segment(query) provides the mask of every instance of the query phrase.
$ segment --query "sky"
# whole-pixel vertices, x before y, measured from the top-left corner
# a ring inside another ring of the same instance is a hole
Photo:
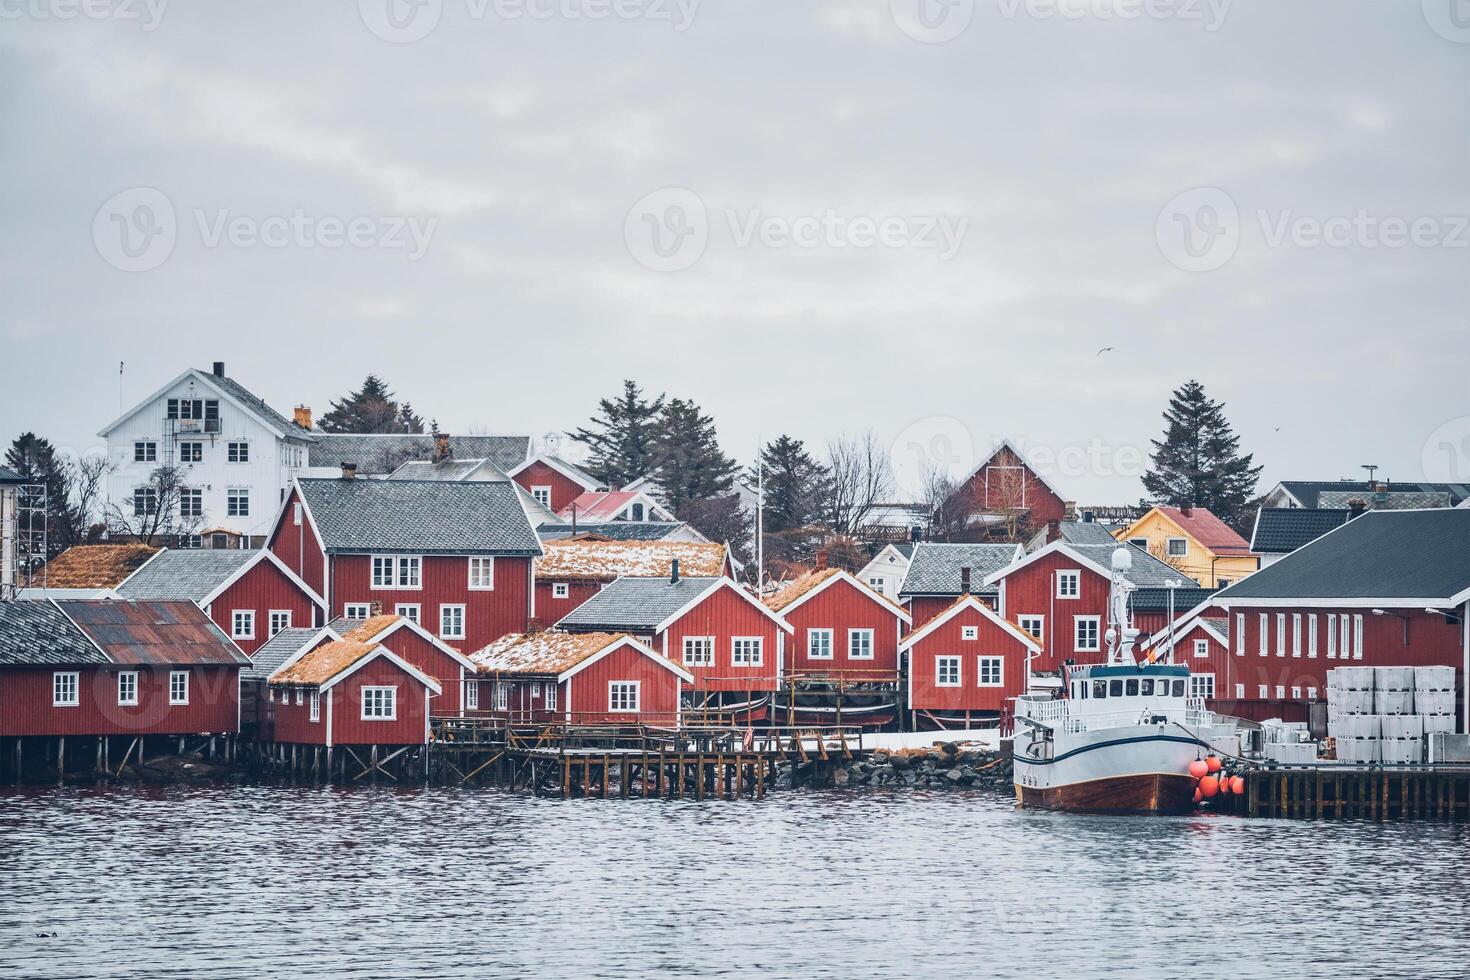
[[[813,443],[870,430],[891,450],[900,491],[929,463],[961,472],[1003,437],[1021,447],[1065,497],[1089,505],[1137,502],[1146,456],[1172,389],[1194,377],[1218,400],[1271,483],[1358,475],[1368,462],[1394,481],[1470,478],[1470,4],[1463,0],[346,0],[331,3],[0,0],[0,437],[31,429],[70,449],[93,447],[98,429],[187,367],[226,361],[228,373],[284,412],[303,402],[319,413],[373,371],[446,431],[547,434],[579,426],[625,379],[702,404],[731,456],[748,463],[759,440],[785,432]]]

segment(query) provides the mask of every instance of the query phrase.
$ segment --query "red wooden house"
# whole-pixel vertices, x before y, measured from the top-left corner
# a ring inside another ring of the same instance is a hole
[[[584,493],[604,492],[609,489],[607,485],[574,465],[554,456],[537,454],[509,471],[507,475],[530,494],[539,503],[554,513],[560,513]]]
[[[513,483],[482,481],[357,480],[344,465],[343,479],[296,479],[277,519],[269,541],[272,552],[326,601],[329,618],[365,619],[377,609],[416,621],[451,646],[463,651],[479,648],[508,633],[525,631],[533,614],[532,560],[542,551]]]
[[[439,684],[441,692],[432,699],[431,708],[434,716],[462,716],[465,711],[477,708],[478,685],[472,682],[477,669],[467,656],[436,637],[417,622],[395,615],[377,615],[361,621],[337,620],[332,625],[334,632],[341,638],[349,641],[382,646]]]
[[[968,726],[976,720],[998,718],[1008,710],[1007,700],[1026,692],[1029,659],[1040,655],[1042,647],[1034,637],[1007,621],[974,596],[966,596],[909,635],[899,647],[908,659],[908,698],[912,728]]]
[[[381,644],[335,639],[306,649],[276,670],[268,680],[274,712],[274,738],[276,742],[323,746],[348,745],[402,746],[427,744],[430,736],[431,698],[442,693],[439,683]]]
[[[898,646],[905,626],[912,624],[908,613],[843,570],[828,567],[804,575],[766,599],[766,605],[794,628],[792,648],[785,667],[786,675],[838,676],[853,680],[896,681],[899,669]]]
[[[947,498],[940,514],[961,539],[980,540],[1023,540],[1038,529],[1065,519],[1070,507],[1058,491],[1036,470],[1013,443],[1007,439],[998,444],[967,479]]]
[[[627,634],[546,632],[506,636],[472,655],[481,679],[480,713],[518,723],[562,722],[576,725],[627,724],[678,727],[684,687],[694,681],[693,675]]]
[[[617,541],[594,536],[543,542],[543,555],[535,561],[535,614],[538,621],[544,623],[557,622],[608,584],[623,576],[664,577],[672,574],[676,561],[682,575],[693,577],[734,577],[734,563],[727,546],[705,542],[657,540],[653,541]]]
[[[779,688],[786,636],[794,631],[788,623],[729,578],[685,578],[676,571],[671,576],[656,578],[623,577],[612,583],[560,620],[557,627],[568,632],[627,632],[691,673],[690,706],[750,720],[766,717],[770,693]]]
[[[974,594],[993,606],[996,600],[997,588],[986,584],[987,577],[1019,560],[1024,554],[1023,546],[1010,543],[943,543],[923,542],[915,545],[903,581],[898,590],[899,599],[908,610],[914,625],[921,625],[934,616],[948,609],[961,597]]]
[[[258,648],[282,629],[319,626],[325,622],[325,601],[269,550],[194,549],[160,551],[116,587],[117,594],[128,600],[188,600],[197,603],[246,655],[253,655]]]

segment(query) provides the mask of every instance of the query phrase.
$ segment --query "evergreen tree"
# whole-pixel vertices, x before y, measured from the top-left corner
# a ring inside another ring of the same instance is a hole
[[[321,417],[319,426],[322,431],[330,433],[424,433],[423,420],[413,412],[407,401],[400,406],[387,384],[375,375],[369,374],[359,390],[351,392],[344,398],[331,403],[330,410]]]
[[[81,540],[85,534],[85,516],[78,513],[72,502],[72,473],[66,460],[58,455],[50,442],[32,432],[27,432],[14,439],[5,456],[5,465],[19,475],[25,484],[44,485],[46,493],[48,559]]]
[[[659,416],[665,406],[665,396],[661,394],[655,399],[647,399],[639,386],[631,380],[624,380],[621,397],[599,400],[599,414],[591,418],[588,428],[580,428],[571,434],[571,438],[588,446],[591,453],[584,466],[587,471],[614,488],[621,487],[649,473],[655,468],[654,443]]]
[[[1172,507],[1192,506],[1206,508],[1237,530],[1242,530],[1262,467],[1253,465],[1253,455],[1239,453],[1239,442],[1223,412],[1224,403],[1211,400],[1200,383],[1192,379],[1173,393],[1164,416],[1167,425],[1163,438],[1152,442],[1151,468],[1143,477],[1144,486],[1154,502]]]
[[[790,529],[804,527],[820,521],[829,481],[829,471],[808,453],[801,441],[783,434],[762,448],[761,456],[764,472],[764,528],[769,533],[776,533]],[[747,482],[754,488],[761,476],[753,466],[747,476]]]
[[[753,521],[749,512],[742,507],[738,494],[733,494],[700,500],[686,501],[681,516],[688,524],[712,541],[729,544],[737,561],[748,566],[752,562]]]
[[[656,461],[655,475],[665,498],[678,517],[683,518],[683,509],[688,502],[726,496],[733,490],[737,466],[719,447],[713,419],[703,414],[695,402],[676,398],[667,402],[658,416],[651,453]]]

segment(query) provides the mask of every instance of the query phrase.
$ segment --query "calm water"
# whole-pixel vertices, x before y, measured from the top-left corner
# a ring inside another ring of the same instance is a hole
[[[1252,821],[1228,818],[1122,819],[1018,812],[1001,796],[874,792],[779,793],[762,802],[538,801],[486,792],[250,788],[0,792],[0,977],[647,977],[663,974],[818,977],[1343,976],[1464,976],[1470,969],[1470,913],[1464,867],[1469,834],[1463,827]]]

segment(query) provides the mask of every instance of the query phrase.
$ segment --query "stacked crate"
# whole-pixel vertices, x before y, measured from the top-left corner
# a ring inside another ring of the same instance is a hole
[[[1453,667],[1431,666],[1427,667],[1339,667],[1328,671],[1328,730],[1337,747],[1338,760],[1358,764],[1380,763],[1390,765],[1417,764],[1424,761],[1426,736],[1455,730],[1455,671]]]
[[[1379,716],[1374,712],[1375,669],[1371,667],[1340,667],[1327,670],[1328,734],[1335,740],[1338,761],[1360,764],[1379,762],[1381,726]]]

